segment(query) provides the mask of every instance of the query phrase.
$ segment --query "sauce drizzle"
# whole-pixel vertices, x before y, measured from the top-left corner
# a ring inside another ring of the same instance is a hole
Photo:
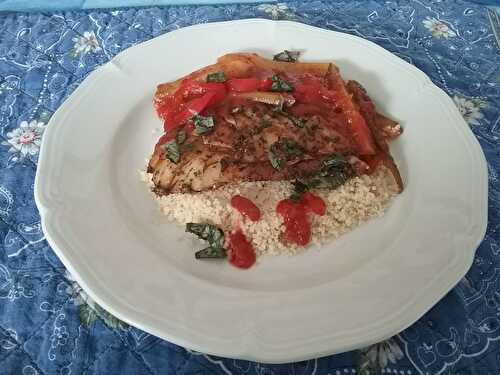
[[[238,210],[242,215],[255,222],[259,220],[261,216],[260,209],[249,199],[239,195],[234,195],[231,200],[231,206]]]
[[[229,262],[233,265],[237,267],[246,269],[250,267],[255,263],[256,259],[256,255],[252,245],[240,229],[237,230],[229,235]]]
[[[305,192],[299,201],[295,202],[290,199],[286,199],[279,202],[276,208],[277,213],[282,216],[285,227],[284,236],[285,240],[300,246],[305,246],[310,242],[311,236],[311,225],[309,220],[308,213],[311,212],[322,217],[326,212],[326,205],[322,198],[309,192]]]

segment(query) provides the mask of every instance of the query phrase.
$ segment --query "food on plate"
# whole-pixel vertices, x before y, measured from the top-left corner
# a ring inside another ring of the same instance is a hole
[[[242,268],[249,268],[258,256],[265,254],[294,253],[311,243],[338,236],[371,217],[382,213],[393,196],[403,191],[403,181],[389,150],[388,142],[398,137],[403,130],[398,123],[379,113],[364,88],[356,81],[344,81],[334,63],[298,63],[298,52],[285,51],[268,60],[255,54],[241,53],[224,55],[214,64],[196,71],[176,81],[159,85],[154,96],[154,107],[163,124],[163,133],[153,150],[145,176],[164,213],[169,218],[186,225],[186,230],[207,241],[208,247],[197,252],[196,258],[228,258],[232,264]]]

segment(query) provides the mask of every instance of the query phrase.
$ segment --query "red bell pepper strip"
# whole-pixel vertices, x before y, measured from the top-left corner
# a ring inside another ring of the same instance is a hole
[[[211,104],[216,96],[216,92],[207,92],[203,96],[191,100],[185,104],[184,109],[175,115],[173,117],[171,122],[165,122],[164,127],[165,131],[167,132],[180,126],[188,120],[194,116],[199,114],[207,107]]]
[[[269,78],[264,79],[254,78],[235,78],[227,81],[227,86],[230,91],[237,92],[242,92],[263,91],[270,91],[272,84],[272,80]]]
[[[256,91],[259,89],[260,85],[260,80],[257,78],[242,78],[238,79],[231,79],[227,81],[227,85],[230,91],[239,92],[245,92]]]
[[[376,151],[372,134],[365,120],[350,102],[349,98],[341,96],[340,91],[328,90],[318,82],[311,81],[306,83],[299,83],[295,84],[295,90],[293,94],[298,103],[314,104],[322,101],[328,103],[333,104],[343,109],[350,129],[357,146],[360,155],[373,155]]]
[[[358,147],[358,151],[360,155],[372,155],[376,153],[376,149],[371,132],[363,117],[356,111],[350,111],[346,114],[347,116],[347,120],[352,132],[354,140],[356,141]]]
[[[270,91],[272,86],[273,82],[271,78],[266,78],[261,80],[260,79],[260,83],[259,90],[262,91]]]
[[[224,83],[208,83],[193,81],[189,81],[189,82],[182,84],[175,94],[178,97],[184,99],[190,99],[194,97],[200,96],[208,92],[216,92],[216,101],[218,102],[223,100],[227,93],[226,87]]]

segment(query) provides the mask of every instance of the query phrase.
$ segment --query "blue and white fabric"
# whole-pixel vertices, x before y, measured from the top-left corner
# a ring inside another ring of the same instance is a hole
[[[394,0],[338,1],[315,0],[272,3],[126,8],[28,13],[0,13],[0,373],[20,375],[51,374],[250,374],[254,375],[289,374],[397,374],[401,375],[472,374],[476,375],[500,374],[500,54],[484,6],[464,1]],[[387,341],[356,351],[292,364],[272,365],[220,358],[184,349],[123,323],[102,309],[79,287],[45,241],[33,195],[33,187],[40,143],[50,117],[88,74],[126,48],[169,31],[193,24],[255,17],[293,20],[332,30],[354,34],[376,43],[421,69],[450,96],[478,139],[487,158],[489,175],[489,223],[485,239],[478,248],[472,268],[453,290],[414,325]]]

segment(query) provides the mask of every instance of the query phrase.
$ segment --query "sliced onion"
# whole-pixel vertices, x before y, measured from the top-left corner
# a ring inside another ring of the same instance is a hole
[[[292,106],[295,102],[295,98],[289,94],[285,94],[272,92],[264,92],[254,91],[256,92],[251,92],[235,94],[236,97],[242,98],[253,101],[267,104],[277,106],[285,105],[286,106]]]

